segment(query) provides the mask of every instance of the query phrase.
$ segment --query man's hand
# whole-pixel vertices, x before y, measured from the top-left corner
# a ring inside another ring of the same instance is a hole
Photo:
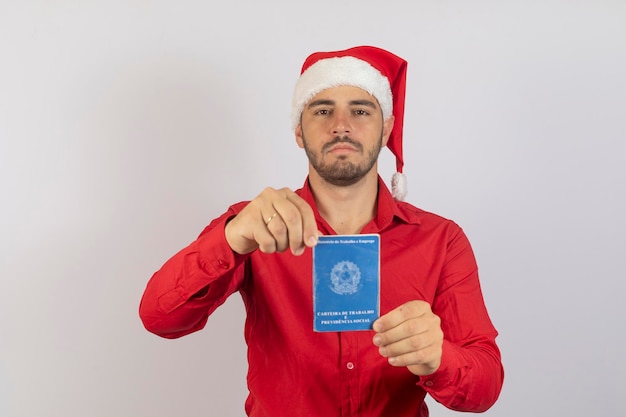
[[[373,329],[377,332],[373,339],[374,345],[378,346],[380,354],[388,359],[389,363],[394,366],[407,366],[409,371],[418,376],[423,376],[431,374],[437,370],[441,362],[443,339],[443,333],[440,318],[432,312],[430,306],[427,302],[415,300],[409,302],[382,316],[374,322]]]
[[[313,210],[308,203],[288,188],[278,190],[271,188],[266,188],[235,217],[227,224],[225,230],[226,240],[234,252],[241,254],[246,254],[258,249],[265,253],[282,252],[289,248],[294,255],[301,255],[307,247],[315,246],[317,242],[318,232]]]

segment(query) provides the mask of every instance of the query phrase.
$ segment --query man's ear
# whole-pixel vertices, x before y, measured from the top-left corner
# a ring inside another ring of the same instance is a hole
[[[391,115],[383,122],[382,143],[383,141],[382,146],[386,146],[387,143],[393,128],[395,119],[393,115]]]
[[[300,124],[299,122],[294,131],[296,140],[297,143],[300,148],[304,148],[304,143],[302,137],[302,131],[301,122]]]

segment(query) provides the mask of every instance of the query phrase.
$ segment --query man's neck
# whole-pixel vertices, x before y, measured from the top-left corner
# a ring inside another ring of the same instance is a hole
[[[378,176],[375,169],[358,182],[350,186],[337,186],[330,184],[323,180],[312,171],[309,176],[309,180],[311,188],[319,213],[333,229],[338,234],[358,234],[366,224],[370,222],[376,214],[376,207],[378,191]]]

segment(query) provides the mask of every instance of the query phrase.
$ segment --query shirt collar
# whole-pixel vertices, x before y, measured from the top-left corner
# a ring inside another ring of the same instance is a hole
[[[364,229],[361,233],[375,233],[383,230],[389,226],[396,218],[401,222],[409,224],[421,224],[419,211],[408,209],[406,208],[413,207],[406,203],[396,201],[393,197],[390,191],[380,176],[378,178],[378,198],[377,203],[378,209],[375,217]],[[302,188],[296,193],[305,200],[313,208],[316,219],[319,224],[326,226],[331,230],[327,223],[321,216],[318,210],[310,187],[309,178],[307,177]]]

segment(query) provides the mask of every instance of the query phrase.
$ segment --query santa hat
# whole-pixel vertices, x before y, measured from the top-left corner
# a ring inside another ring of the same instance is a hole
[[[392,194],[396,200],[404,200],[407,190],[406,179],[402,171],[404,163],[402,152],[402,141],[407,61],[385,50],[370,46],[359,46],[340,51],[324,52],[317,52],[310,55],[305,61],[302,68],[300,77],[296,84],[293,97],[291,118],[293,129],[300,123],[301,114],[307,102],[320,92],[331,87],[346,85],[358,87],[366,91],[377,99],[382,110],[383,120],[392,115],[396,118],[388,141],[387,146],[396,158],[396,172],[392,179]]]

